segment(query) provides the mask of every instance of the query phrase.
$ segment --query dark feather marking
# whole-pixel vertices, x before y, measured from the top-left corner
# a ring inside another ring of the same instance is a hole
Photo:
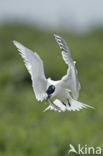
[[[66,105],[63,101],[62,103],[66,106]]]

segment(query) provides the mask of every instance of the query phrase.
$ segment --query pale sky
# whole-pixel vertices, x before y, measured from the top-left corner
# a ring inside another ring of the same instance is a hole
[[[56,27],[61,27],[63,26],[69,28],[67,27],[72,27],[76,29],[82,29],[87,28],[89,25],[93,25],[94,23],[103,25],[103,0],[0,0],[0,24],[2,21],[11,20],[21,20],[23,23],[23,20],[28,22],[36,23],[37,25],[37,22],[40,26],[45,25],[43,26]]]

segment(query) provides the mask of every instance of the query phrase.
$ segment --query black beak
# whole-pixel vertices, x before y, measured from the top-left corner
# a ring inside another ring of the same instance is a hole
[[[61,108],[54,104],[50,99],[51,96],[49,94],[48,96],[45,100],[48,102],[49,102],[50,105],[59,111],[61,111]]]
[[[49,100],[51,96],[49,94],[46,99],[47,102]]]

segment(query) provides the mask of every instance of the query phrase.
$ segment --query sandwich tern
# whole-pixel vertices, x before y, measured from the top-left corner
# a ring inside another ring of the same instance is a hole
[[[54,110],[59,112],[63,112],[67,110],[70,111],[78,111],[83,108],[90,107],[88,108],[93,108],[93,107],[86,104],[80,103],[82,102],[77,101],[79,95],[80,85],[79,81],[78,80],[78,73],[76,67],[76,62],[72,60],[72,59],[69,48],[68,47],[64,39],[58,35],[56,34],[54,34],[54,36],[61,50],[63,60],[64,60],[68,67],[66,75],[61,78],[61,80],[55,81],[50,78],[47,79],[44,72],[43,62],[39,55],[31,50],[27,48],[20,43],[16,41],[13,41],[14,44],[17,48],[20,53],[20,54],[24,60],[25,64],[26,67],[31,76],[32,82],[33,91],[34,91],[36,99],[39,101],[43,101],[44,100],[48,102],[49,104],[49,105],[44,111],[50,110]],[[53,101],[50,99],[54,97],[56,99]]]

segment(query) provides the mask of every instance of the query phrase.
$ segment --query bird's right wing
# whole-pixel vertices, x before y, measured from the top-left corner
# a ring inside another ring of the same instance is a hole
[[[62,56],[64,61],[68,66],[67,74],[64,76],[63,75],[62,81],[64,85],[66,88],[67,89],[71,90],[72,94],[75,100],[76,99],[77,99],[79,95],[80,85],[80,84],[77,77],[77,71],[75,65],[75,61],[72,60],[70,53],[70,51],[64,39],[58,35],[54,34],[56,40],[59,45],[59,46],[62,51]]]
[[[40,101],[44,100],[47,95],[46,92],[47,85],[47,81],[44,73],[43,63],[41,59],[37,54],[38,53],[35,53],[29,49],[24,46],[20,43],[16,41],[13,41],[14,44],[17,48],[20,53],[20,54],[24,60],[26,67],[31,76],[33,89],[35,93],[36,99]]]

